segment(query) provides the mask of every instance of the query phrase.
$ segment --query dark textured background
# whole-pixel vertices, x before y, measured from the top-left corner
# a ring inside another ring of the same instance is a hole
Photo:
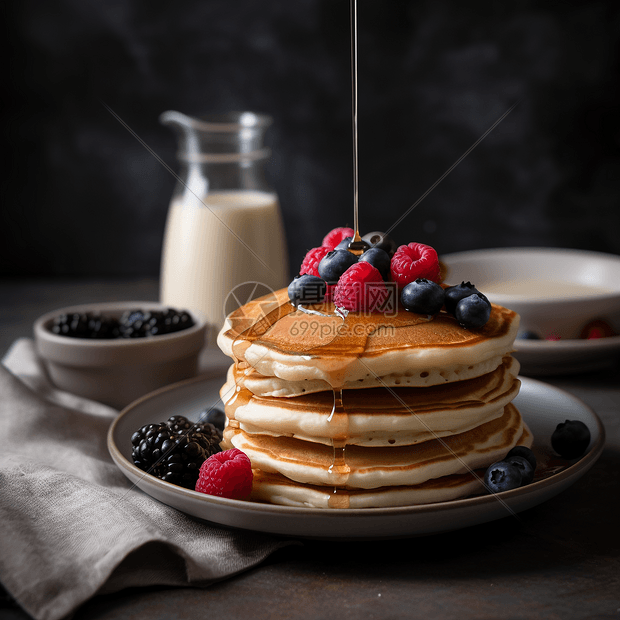
[[[157,276],[164,225],[174,179],[106,109],[107,104],[166,162],[176,169],[174,134],[157,122],[160,112],[171,108],[196,115],[210,111],[247,109],[269,113],[276,119],[268,137],[275,154],[268,170],[281,198],[293,269],[330,227],[352,223],[352,186],[349,0],[191,0],[186,2],[26,0],[9,4],[7,35],[10,43],[5,151],[8,155],[0,221],[0,276],[96,275]],[[425,241],[442,253],[479,247],[547,245],[591,249],[620,254],[620,97],[619,80],[620,4],[615,0],[572,2],[471,0],[359,0],[360,232],[388,228],[517,99],[522,103],[393,231],[398,242]]]

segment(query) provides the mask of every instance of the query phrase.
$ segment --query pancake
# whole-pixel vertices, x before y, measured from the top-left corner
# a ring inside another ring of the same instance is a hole
[[[234,360],[221,393],[227,416],[222,449],[238,448],[248,455],[255,473],[252,498],[256,501],[325,508],[398,506],[451,500],[483,491],[480,478],[487,466],[503,458],[514,445],[531,445],[533,439],[512,401],[519,391],[518,363],[510,357],[520,318],[512,311],[493,304],[488,322],[480,329],[465,329],[444,310],[433,317],[409,312],[399,307],[383,314],[347,312],[329,302],[296,308],[289,302],[286,288],[271,295],[252,301],[230,314],[218,336],[218,346]]]
[[[501,364],[504,356],[511,352],[519,321],[517,313],[493,304],[490,319],[483,328],[472,330],[463,329],[452,316],[444,312],[432,317],[411,313],[401,309],[391,314],[340,313],[330,301],[309,307],[310,314],[289,304],[286,288],[272,295],[252,301],[230,314],[218,336],[218,345],[230,357],[248,365],[264,377],[276,377],[287,382],[322,382],[308,387],[311,391],[324,390],[325,386],[360,387],[382,385],[377,378],[391,377],[389,385],[397,385],[396,380],[407,378],[407,386],[429,386],[476,377],[494,370]],[[289,394],[299,394],[297,386]]]
[[[253,467],[268,473],[278,473],[293,481],[324,486],[368,489],[387,486],[415,485],[447,475],[464,473],[485,466],[502,459],[509,450],[516,445],[523,433],[524,425],[518,410],[511,404],[507,404],[502,416],[463,433],[430,440],[412,446],[378,447],[349,446],[338,448],[288,437],[276,437],[260,434],[250,434],[229,425],[224,429],[224,445],[242,450],[250,458]]]
[[[403,386],[410,387],[418,387],[440,385],[475,378],[493,371],[503,362],[499,357],[493,357],[483,362],[467,366],[461,365],[448,370],[430,368],[426,371],[414,372],[407,369],[381,376],[376,376],[370,373],[365,377],[352,381],[345,380],[341,387],[346,390],[381,387],[394,388]],[[324,379],[292,381],[288,381],[276,376],[265,376],[250,368],[236,372],[234,378],[230,377],[235,369],[231,366],[228,379],[248,389],[255,395],[272,396],[282,398],[287,398],[324,391],[333,389],[331,385]]]
[[[249,434],[260,433],[278,436],[286,436],[329,445],[336,439],[343,445],[384,446],[410,445],[431,439],[464,432],[502,415],[504,408],[517,395],[520,383],[517,378],[519,363],[508,355],[503,364],[492,372],[477,378],[428,388],[374,388],[342,391],[342,412],[335,412],[335,395],[331,390],[290,398],[281,398],[251,394],[245,386],[243,373],[229,371],[228,381],[220,391],[229,422]]]
[[[279,474],[267,473],[258,470],[254,471],[254,479],[251,500],[283,505],[325,509],[333,508],[348,509],[360,509],[420,505],[453,500],[487,492],[482,482],[484,475],[484,468],[463,474],[455,474],[436,479],[432,479],[418,485],[408,485],[370,489],[335,489],[331,487],[297,483]],[[526,425],[517,445],[532,446],[532,435]]]

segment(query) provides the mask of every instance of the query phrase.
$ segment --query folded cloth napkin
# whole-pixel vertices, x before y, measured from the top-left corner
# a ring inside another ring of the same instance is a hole
[[[202,522],[156,501],[132,486],[111,460],[105,443],[108,427],[118,412],[104,405],[56,390],[50,383],[29,339],[19,339],[6,355],[0,368],[0,579],[7,592],[36,620],[55,620],[69,615],[82,603],[98,593],[109,593],[128,587],[161,585],[172,586],[203,586],[234,575],[259,563],[275,550],[294,542],[254,532],[230,530]]]

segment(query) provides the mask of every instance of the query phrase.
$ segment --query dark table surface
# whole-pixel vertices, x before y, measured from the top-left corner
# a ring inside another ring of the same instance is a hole
[[[595,466],[565,492],[518,515],[446,534],[400,540],[347,542],[313,541],[279,550],[259,567],[204,589],[140,588],[92,599],[75,612],[75,619],[148,619],[213,617],[226,618],[334,618],[341,620],[364,618],[440,618],[453,619],[542,618],[547,619],[620,618],[620,363],[592,373],[569,376],[548,376],[541,379],[576,395],[597,413],[605,425],[608,443]],[[40,314],[70,304],[123,300],[156,300],[158,289],[156,281],[62,281],[0,281],[0,355],[4,354],[17,337],[31,337],[32,323]],[[0,617],[18,620],[29,618],[4,592],[0,596]]]

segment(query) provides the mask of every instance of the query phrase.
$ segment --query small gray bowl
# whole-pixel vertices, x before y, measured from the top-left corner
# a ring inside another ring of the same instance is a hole
[[[56,335],[51,330],[54,318],[62,314],[96,312],[119,319],[125,310],[142,309],[146,311],[161,310],[168,307],[158,303],[137,301],[80,305],[62,308],[45,314],[36,320],[33,328],[36,348],[52,382],[58,388],[105,404],[120,410],[138,398],[163,386],[193,377],[197,374],[199,354],[204,346],[206,326],[203,320],[190,312],[195,323],[192,327],[173,333],[149,337],[128,339],[121,338],[96,340]]]

